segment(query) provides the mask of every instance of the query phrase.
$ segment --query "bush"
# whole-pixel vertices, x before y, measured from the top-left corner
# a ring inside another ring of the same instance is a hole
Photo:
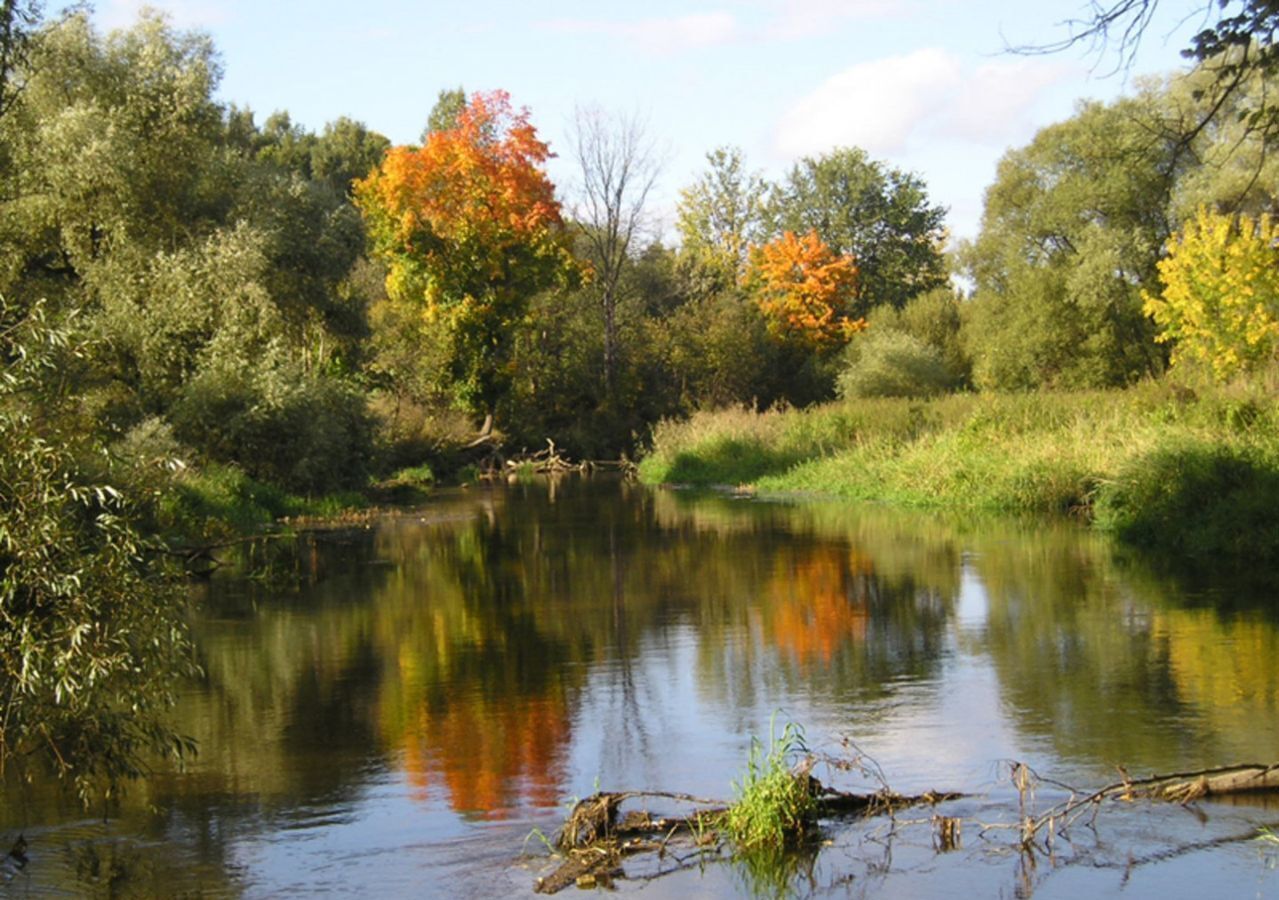
[[[316,493],[363,484],[367,477],[372,428],[363,397],[351,385],[340,379],[301,371],[295,364],[283,362],[253,370],[227,365],[205,370],[188,384],[172,412],[175,437],[197,449],[209,461],[235,464],[254,478],[269,481],[289,490]]]
[[[144,773],[146,756],[153,752],[183,753],[192,745],[168,728],[164,714],[174,702],[178,679],[197,672],[188,642],[181,587],[154,564],[132,522],[133,509],[119,490],[86,472],[85,458],[102,467],[103,457],[72,430],[56,430],[57,373],[63,368],[56,357],[73,353],[68,332],[46,327],[37,312],[14,322],[0,298],[0,457],[0,693],[5,699],[0,725],[0,773],[11,765],[21,778],[26,765],[44,764],[62,778],[72,779],[86,806],[102,790]]]
[[[1250,565],[1269,563],[1279,557],[1279,524],[1274,511],[1279,508],[1279,469],[1255,450],[1242,447],[1194,442],[1165,445],[1128,461],[1114,479],[1102,488],[1096,506],[1097,524],[1131,544],[1175,558],[1200,562],[1234,561]]]
[[[882,397],[927,397],[946,392],[954,386],[954,380],[936,349],[921,339],[900,331],[882,328],[853,339],[844,352],[845,367],[838,379],[838,389],[841,396],[847,398]]]

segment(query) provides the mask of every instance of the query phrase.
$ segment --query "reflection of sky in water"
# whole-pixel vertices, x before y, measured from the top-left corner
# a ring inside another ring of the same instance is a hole
[[[1183,608],[1166,584],[1114,566],[1105,547],[1076,528],[1034,529],[824,505],[751,504],[637,492],[623,504],[616,488],[570,485],[549,505],[537,488],[445,498],[442,510],[382,526],[371,548],[345,548],[342,565],[303,594],[240,599],[208,618],[202,631],[210,686],[191,695],[189,714],[207,749],[189,776],[166,775],[106,830],[48,806],[34,830],[7,805],[5,827],[25,825],[44,861],[31,871],[48,885],[81,883],[70,855],[54,866],[46,847],[125,841],[124,858],[149,871],[221,870],[226,893],[253,896],[487,896],[528,893],[539,863],[512,864],[532,827],[553,833],[567,799],[601,789],[671,790],[728,799],[753,737],[800,722],[813,749],[838,754],[844,736],[877,761],[896,790],[958,789],[974,794],[945,812],[997,824],[1015,813],[1003,760],[1020,759],[1046,775],[1090,787],[1110,779],[1118,761],[1138,772],[1274,754],[1279,640],[1269,619]],[[1264,851],[1252,842],[1211,843],[1279,819],[1279,810],[1212,805],[1210,816],[1133,807],[1105,813],[1105,828],[1069,867],[1032,872],[1037,897],[1116,894],[1175,896],[1279,892]],[[818,887],[849,877],[853,896],[1010,896],[1017,888],[1017,864],[1004,835],[982,841],[968,825],[963,851],[938,857],[926,826],[897,837],[885,862],[880,822],[834,826],[810,876]],[[729,865],[655,881],[643,890],[652,897],[750,895],[751,880]],[[863,779],[818,769],[817,776],[849,789],[871,789]],[[1134,848],[1136,865],[1125,877],[1118,848]],[[1204,849],[1170,860],[1159,855],[1194,842]],[[221,893],[194,873],[186,886]],[[183,811],[153,817],[145,806]]]

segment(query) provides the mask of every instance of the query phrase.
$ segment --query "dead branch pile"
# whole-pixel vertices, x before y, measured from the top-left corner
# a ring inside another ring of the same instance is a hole
[[[627,857],[643,853],[673,857],[677,868],[687,867],[689,858],[717,856],[729,849],[729,840],[722,835],[727,803],[664,791],[597,792],[575,804],[553,843],[563,860],[553,874],[536,880],[535,892],[550,894],[569,886],[607,886],[624,875],[622,864]],[[1279,790],[1279,765],[1247,764],[1132,780],[1122,768],[1123,780],[1086,792],[1039,776],[1025,764],[1011,763],[1011,780],[1019,795],[1019,814],[1016,824],[979,825],[981,835],[998,828],[1014,829],[1018,836],[1015,844],[1023,854],[1051,853],[1055,838],[1069,839],[1069,827],[1084,817],[1096,817],[1104,803],[1144,800],[1185,804],[1206,798]],[[794,770],[794,777],[805,780],[816,801],[817,818],[892,816],[899,810],[923,805],[932,806],[967,796],[959,793],[930,791],[919,795],[901,795],[890,790],[880,777],[881,789],[868,793],[852,793],[828,789],[810,775],[811,757]],[[934,830],[934,845],[940,853],[959,848],[963,826],[962,818],[936,814],[926,821]],[[659,800],[694,806],[687,814],[656,815],[645,809],[622,811],[624,802]],[[1069,797],[1037,815],[1032,809],[1034,792],[1040,783],[1069,791]],[[857,764],[865,768],[867,761],[859,758]]]
[[[641,853],[656,853],[660,856],[691,851],[698,854],[719,854],[726,846],[720,831],[728,805],[718,801],[669,792],[599,792],[577,802],[553,842],[564,860],[551,875],[536,880],[534,892],[552,894],[572,885],[583,886],[606,885],[622,874],[621,863],[626,857]],[[933,805],[962,796],[956,793],[929,792],[917,796],[900,795],[885,788],[868,794],[847,793],[826,788],[802,771],[795,776],[806,778],[815,795],[818,817],[872,816],[923,804]],[[659,799],[698,805],[686,815],[655,815],[645,810],[620,811],[623,801]]]

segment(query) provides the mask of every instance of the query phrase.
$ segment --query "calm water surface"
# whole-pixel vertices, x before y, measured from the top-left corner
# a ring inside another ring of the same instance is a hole
[[[1020,760],[1060,783],[1097,788],[1119,777],[1279,759],[1279,636],[1272,598],[1218,586],[1196,593],[1115,554],[1105,542],[1073,526],[931,516],[840,504],[767,502],[656,491],[612,481],[570,481],[444,493],[428,506],[357,532],[316,536],[291,549],[260,549],[274,576],[262,582],[217,579],[197,591],[196,634],[206,677],[184,693],[179,724],[201,743],[197,761],[134,787],[106,824],[40,785],[4,794],[0,842],[25,830],[32,863],[0,884],[0,896],[527,896],[548,862],[532,831],[554,832],[568,799],[601,788],[671,790],[728,798],[753,736],[767,734],[772,719],[801,723],[813,748],[836,754],[851,739],[898,791],[959,790],[973,795],[942,810],[966,818],[961,849],[939,854],[924,810],[904,813],[894,834],[884,821],[827,824],[821,851],[788,859],[782,869],[717,862],[646,880],[672,861],[635,860],[617,889],[653,897],[856,896],[890,897],[1279,896],[1279,849],[1251,839],[1261,826],[1279,829],[1279,805],[1205,802],[1193,808],[1114,805],[1033,863],[1015,853],[1008,825],[1018,816],[1006,761]],[[1060,788],[1042,784],[1032,801],[1041,810],[1061,798]],[[864,779],[818,771],[846,789],[873,789]]]

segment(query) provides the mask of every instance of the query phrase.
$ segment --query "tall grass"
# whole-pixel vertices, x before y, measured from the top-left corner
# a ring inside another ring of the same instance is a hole
[[[736,798],[725,814],[725,826],[735,845],[742,851],[773,850],[794,844],[811,826],[815,817],[816,803],[806,777],[799,777],[792,771],[791,762],[796,755],[805,752],[802,729],[793,723],[787,723],[779,736],[775,732],[771,721],[768,747],[753,736],[746,770],[741,781],[733,785]]]
[[[656,431],[653,451],[640,465],[641,478],[651,483],[748,484],[770,492],[809,492],[912,506],[937,506],[1077,515],[1135,545],[1192,558],[1279,559],[1279,402],[1262,384],[1192,389],[1164,382],[1148,382],[1126,390],[1024,395],[953,395],[930,401],[890,399],[843,401],[809,409],[758,413],[738,409],[698,414],[686,421],[663,423]]]
[[[186,472],[161,494],[154,515],[153,527],[168,540],[178,545],[196,545],[242,535],[250,535],[269,530],[282,518],[297,516],[331,516],[368,506],[363,494],[351,490],[308,497],[290,493],[275,485],[253,479],[236,466],[212,464],[201,469]]]

